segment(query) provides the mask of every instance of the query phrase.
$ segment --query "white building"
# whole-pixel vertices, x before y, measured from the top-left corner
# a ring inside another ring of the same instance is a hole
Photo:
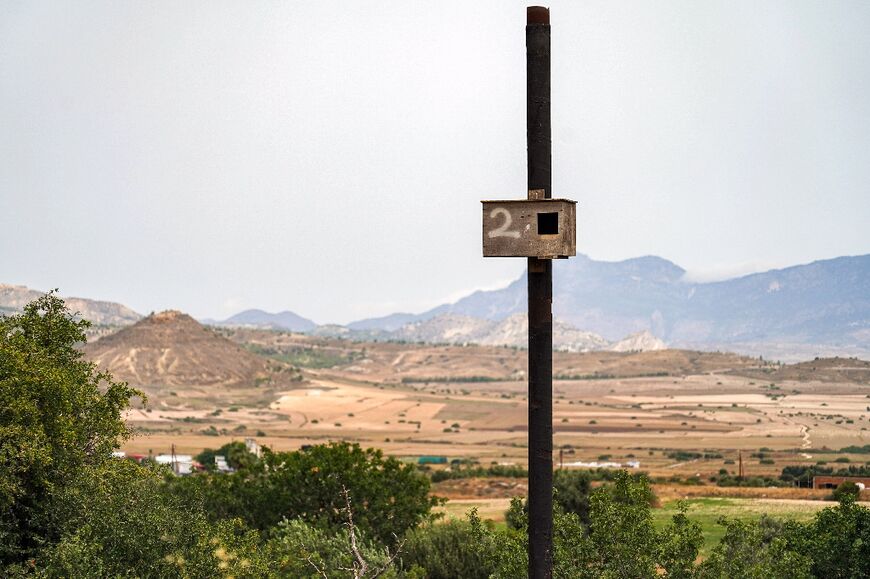
[[[262,450],[260,446],[255,439],[251,438],[245,438],[245,445],[247,450],[258,458],[262,458]]]
[[[214,459],[215,465],[217,471],[223,473],[230,473],[236,470],[229,466],[227,462],[226,457],[222,455],[215,455]]]
[[[175,474],[182,475],[192,474],[193,468],[193,458],[191,455],[171,454],[162,454],[155,457],[155,461],[159,464],[169,465]]]

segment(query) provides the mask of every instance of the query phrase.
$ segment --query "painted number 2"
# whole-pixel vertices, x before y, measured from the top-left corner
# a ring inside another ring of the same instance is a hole
[[[503,237],[520,238],[520,231],[508,231],[512,223],[512,218],[509,212],[504,208],[500,207],[492,210],[490,214],[490,219],[496,219],[498,215],[502,215],[504,219],[502,224],[498,228],[488,232],[488,238]]]

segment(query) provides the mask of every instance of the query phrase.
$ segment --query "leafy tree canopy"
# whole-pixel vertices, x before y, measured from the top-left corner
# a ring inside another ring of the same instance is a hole
[[[184,577],[266,577],[271,564],[259,552],[260,536],[254,531],[249,531],[238,518],[210,523],[201,504],[195,501],[185,502],[164,491],[163,471],[140,466],[131,461],[116,459],[95,467],[90,467],[58,493],[52,504],[52,517],[62,533],[57,543],[46,545],[35,561],[37,569],[52,577],[129,577],[144,576],[165,578]]]
[[[344,488],[348,491],[356,513],[356,524],[365,535],[384,544],[392,544],[409,529],[431,517],[431,509],[441,501],[429,495],[430,481],[412,465],[384,455],[380,450],[364,449],[357,444],[334,442],[295,452],[272,452],[265,448],[263,458],[235,473],[224,475],[199,475],[171,481],[176,493],[201,494],[205,499],[208,510],[217,518],[242,518],[250,527],[268,531],[285,519],[301,518],[309,523],[336,529],[344,524]]]
[[[594,490],[588,498],[588,524],[584,524],[578,514],[564,511],[557,501],[554,516],[554,578],[577,578],[658,577],[660,572],[666,577],[681,578],[692,577],[695,569],[694,564],[703,540],[700,526],[687,518],[683,512],[678,513],[667,527],[658,532],[654,527],[650,510],[652,493],[646,477],[633,476],[625,471],[618,471],[614,477],[614,483]],[[512,525],[504,531],[493,531],[484,527],[474,514],[471,519],[477,541],[483,553],[491,553],[489,563],[495,568],[494,577],[503,578],[523,576],[527,565],[527,514],[520,499],[514,499],[507,516]]]
[[[46,509],[56,490],[85,467],[96,466],[109,459],[112,451],[131,434],[121,417],[131,398],[142,394],[123,383],[119,383],[84,359],[76,346],[86,340],[84,332],[90,322],[75,319],[62,300],[52,292],[27,305],[21,314],[0,318],[0,564],[18,561],[32,554],[35,548],[51,535]]]

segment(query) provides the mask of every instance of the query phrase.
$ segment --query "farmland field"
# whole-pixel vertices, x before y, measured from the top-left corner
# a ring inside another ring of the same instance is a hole
[[[777,519],[804,522],[811,520],[817,512],[833,504],[828,502],[793,499],[725,498],[717,498],[694,498],[683,501],[688,517],[701,525],[704,538],[704,543],[700,555],[705,556],[723,538],[725,527],[717,522],[722,517],[745,520],[756,520],[765,514]],[[679,501],[669,501],[660,508],[652,510],[655,526],[661,528],[668,524],[672,516],[678,512]]]
[[[251,330],[230,335],[245,345],[283,358],[298,350],[314,362],[303,370],[305,379],[268,397],[266,387],[258,399],[255,386],[239,391],[192,387],[155,390],[149,408],[132,411],[128,420],[141,431],[124,449],[135,452],[164,452],[174,443],[178,452],[193,453],[247,436],[280,450],[335,439],[353,440],[403,458],[430,455],[478,460],[482,463],[526,463],[525,352],[511,348],[444,346],[327,340],[283,333]],[[746,475],[777,475],[784,465],[842,461],[863,464],[869,456],[831,451],[869,444],[870,371],[847,359],[831,359],[800,371],[738,355],[670,350],[642,353],[555,354],[554,423],[555,461],[570,469],[575,462],[639,462],[639,469],[656,476],[709,477],[723,469],[734,473],[742,457]]]
[[[800,499],[791,499],[720,497],[701,497],[682,500],[688,517],[701,525],[704,541],[701,551],[702,556],[706,556],[709,552],[722,538],[725,528],[718,522],[721,517],[744,520],[756,520],[764,515],[783,520],[806,522],[812,519],[818,511],[836,504],[827,501]],[[506,498],[450,499],[447,504],[436,510],[449,519],[466,519],[471,509],[477,509],[480,518],[492,521],[498,525],[504,524],[506,512],[512,499]],[[681,501],[670,499],[651,510],[655,527],[661,529],[669,523],[673,515],[677,513]]]

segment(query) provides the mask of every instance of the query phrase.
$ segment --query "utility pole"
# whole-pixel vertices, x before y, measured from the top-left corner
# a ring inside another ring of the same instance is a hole
[[[552,324],[552,260],[576,256],[576,201],[552,198],[550,68],[550,28],[549,9],[542,7],[528,7],[526,23],[527,116],[527,199],[483,201],[483,257],[527,257],[529,384],[528,458],[529,478],[528,578],[533,579],[551,579],[553,566],[553,514],[552,503],[553,481]]]
[[[552,550],[553,521],[552,504],[553,480],[552,363],[552,260],[528,257],[528,281],[529,423],[529,536],[528,549],[529,561],[528,578],[533,579],[549,579],[552,575]],[[548,199],[552,197],[550,44],[550,26],[549,9],[542,7],[528,7],[527,12],[526,41],[527,81],[527,141],[528,199]]]

